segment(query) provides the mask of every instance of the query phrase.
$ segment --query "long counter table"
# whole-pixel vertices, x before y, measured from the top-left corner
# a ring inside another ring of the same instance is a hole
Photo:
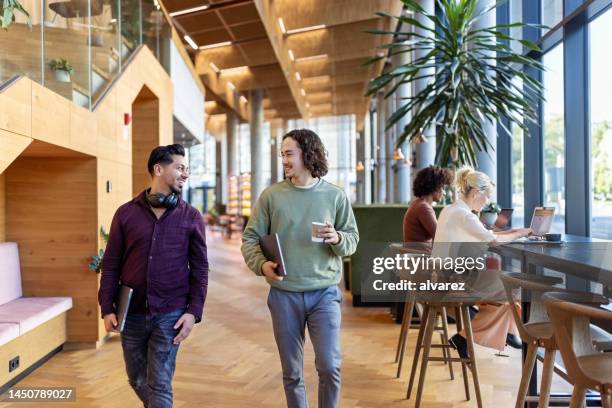
[[[504,265],[507,265],[508,259],[520,260],[522,273],[540,273],[545,268],[566,274],[566,287],[570,289],[591,291],[590,282],[602,284],[604,295],[610,296],[612,288],[612,241],[608,241],[573,235],[563,235],[563,243],[508,243],[489,248],[491,251],[500,254],[504,259]],[[537,407],[537,401],[537,371],[535,366],[529,387],[526,408]],[[523,306],[523,319],[527,318],[527,307]],[[556,405],[551,397],[551,406]],[[598,395],[593,397],[598,400]]]

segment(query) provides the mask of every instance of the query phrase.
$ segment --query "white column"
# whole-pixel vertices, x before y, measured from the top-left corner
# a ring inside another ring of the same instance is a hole
[[[405,159],[394,161],[397,168],[397,186],[395,194],[395,201],[399,203],[409,203],[411,194],[411,178],[410,165],[406,163],[411,156],[410,142],[405,141],[400,148]],[[402,84],[396,90],[394,96],[396,109],[397,109],[409,102],[405,99],[411,95],[411,88],[410,84]],[[410,53],[403,53],[392,56],[393,69],[402,65],[407,64],[411,61]],[[395,124],[396,140],[403,131],[405,126],[409,123],[412,115],[409,111]]]
[[[488,152],[477,152],[478,169],[488,175],[495,184],[497,180],[496,150],[497,144],[497,123],[486,120],[483,124],[485,133],[493,148],[489,147]],[[496,11],[493,9],[478,20],[474,26],[475,29],[494,26],[496,23]],[[490,6],[490,1],[484,0],[480,0],[478,6],[476,13],[480,13],[484,9]],[[496,201],[496,191],[493,196],[492,201]],[[495,60],[489,60],[489,64],[494,64]],[[495,53],[493,52],[488,54],[494,57]]]
[[[251,157],[251,203],[253,209],[257,199],[265,187],[265,178],[263,170],[263,163],[266,158],[264,155],[264,143],[267,143],[264,137],[263,128],[263,89],[251,90],[249,102],[251,112],[250,133]]]
[[[377,96],[377,124],[376,128],[377,132],[376,137],[376,150],[375,154],[377,166],[376,169],[376,178],[377,182],[376,189],[376,203],[386,203],[386,184],[387,180],[386,173],[386,142],[385,131],[386,109],[386,103],[383,92],[380,92]]]
[[[416,153],[416,159],[415,168],[419,170],[435,163],[436,145],[436,139],[435,126],[431,126],[422,132],[426,142],[415,145]],[[426,13],[433,15],[435,14],[435,0],[420,0],[419,3]],[[415,95],[422,91],[428,84],[428,79],[421,79],[414,82],[414,93]],[[434,23],[419,13],[417,20],[423,25],[430,28],[435,28]],[[418,50],[414,52],[414,60],[426,56],[429,50]],[[414,27],[414,31],[418,34],[426,36],[430,36],[431,32],[418,27]],[[422,69],[418,76],[430,74],[435,74],[435,68]]]

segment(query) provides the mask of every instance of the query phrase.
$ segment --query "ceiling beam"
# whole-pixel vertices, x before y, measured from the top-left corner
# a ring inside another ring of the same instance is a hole
[[[288,50],[284,41],[284,37],[277,23],[279,17],[276,12],[273,0],[254,0],[254,3],[259,13],[282,71],[284,74],[294,99],[296,105],[300,113],[303,118],[308,118],[309,114],[306,105],[306,100],[301,91],[301,87],[295,76],[295,71],[293,67],[294,61],[291,61],[287,51]]]

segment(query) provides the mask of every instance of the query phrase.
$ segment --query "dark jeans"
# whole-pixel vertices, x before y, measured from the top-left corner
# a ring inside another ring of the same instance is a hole
[[[121,337],[124,359],[129,382],[146,408],[171,408],[173,404],[172,381],[175,369],[176,358],[179,346],[173,344],[173,339],[181,329],[175,330],[173,326],[184,312],[182,308],[166,314],[153,315],[135,314],[128,314]]]

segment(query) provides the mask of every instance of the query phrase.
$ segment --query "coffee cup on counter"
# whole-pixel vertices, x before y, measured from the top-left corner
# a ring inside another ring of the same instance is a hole
[[[544,235],[545,240],[551,242],[560,242],[561,240],[561,234],[557,233],[548,233]]]

